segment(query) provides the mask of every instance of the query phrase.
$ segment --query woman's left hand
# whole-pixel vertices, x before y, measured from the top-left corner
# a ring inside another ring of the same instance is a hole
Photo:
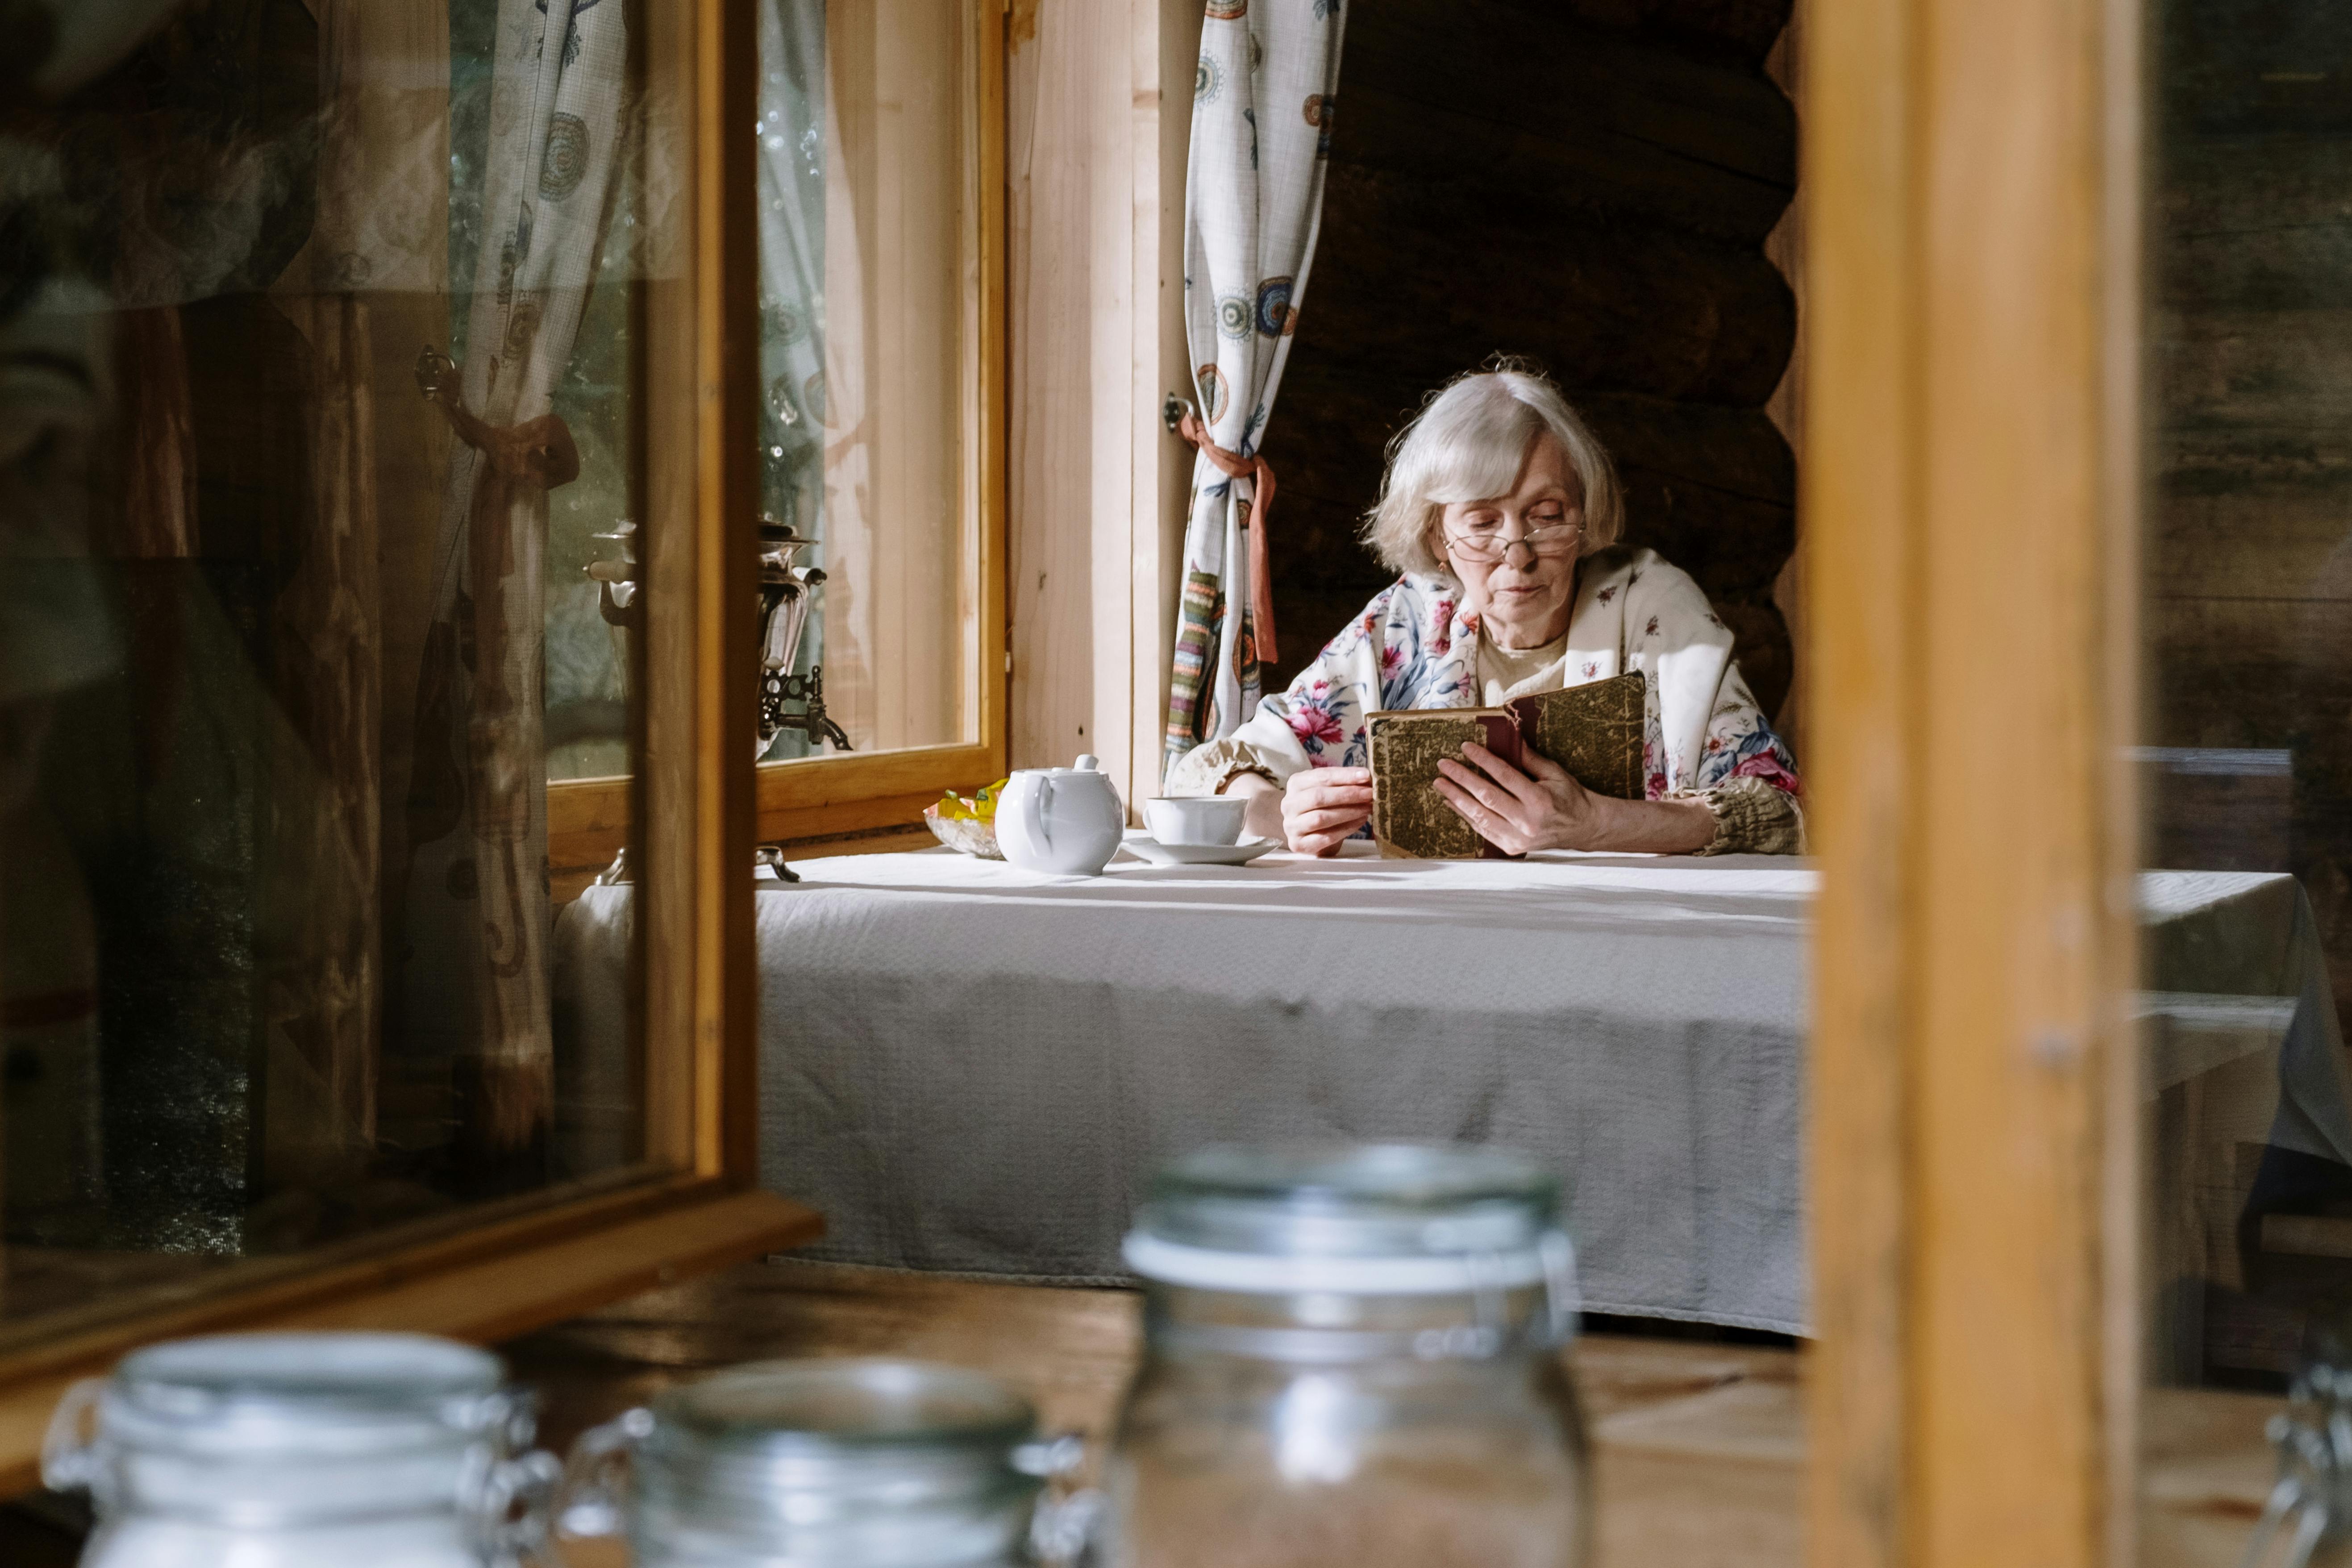
[[[1477,769],[1449,760],[1440,762],[1441,779],[1433,785],[1443,797],[1488,840],[1512,855],[1547,849],[1595,847],[1601,835],[1602,813],[1595,797],[1560,766],[1530,751],[1525,773],[1476,743],[1467,743],[1464,754]]]

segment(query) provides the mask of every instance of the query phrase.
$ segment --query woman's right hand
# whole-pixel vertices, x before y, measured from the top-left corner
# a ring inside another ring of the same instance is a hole
[[[1288,779],[1282,804],[1284,836],[1292,851],[1320,856],[1334,855],[1342,844],[1368,822],[1372,812],[1372,773],[1366,768],[1325,767],[1306,769]]]

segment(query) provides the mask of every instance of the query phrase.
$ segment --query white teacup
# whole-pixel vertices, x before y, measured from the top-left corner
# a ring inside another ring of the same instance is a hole
[[[1216,796],[1186,798],[1157,797],[1145,800],[1142,810],[1152,838],[1164,845],[1224,846],[1236,845],[1241,836],[1247,802],[1245,797]]]

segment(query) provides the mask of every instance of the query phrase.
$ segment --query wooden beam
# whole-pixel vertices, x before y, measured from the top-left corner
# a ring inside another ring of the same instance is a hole
[[[1821,0],[1805,38],[1812,386],[1804,476],[1813,826],[1823,863],[1813,1081],[1816,1456],[1809,1504],[1813,1563],[1850,1568],[2010,1563],[2074,1568],[2121,1561],[2129,1537],[2131,1192],[2123,1000],[2134,971],[2129,779],[2116,760],[2131,722],[2133,428],[2129,392],[2133,76],[2116,66],[2134,25],[2096,0]],[[1917,747],[1927,732],[1999,735],[2010,789],[1924,762]]]
[[[1912,212],[1910,83],[1912,6],[1818,0],[1808,28],[1801,181],[1814,225],[1807,352],[1818,376],[1800,472],[1801,548],[1817,610],[1798,665],[1816,725],[1807,764],[1809,829],[1824,871],[1817,918],[1810,1151],[1814,1339],[1807,1379],[1816,1411],[1807,1510],[1811,1568],[1892,1568],[1904,1562],[1912,1465],[1908,1415],[1910,1227],[1908,990],[1915,957],[1905,918],[1918,874],[1906,849],[1917,826],[1916,799],[1897,763],[1909,728],[1919,661],[1909,609],[1917,479],[1914,432],[1916,263]]]
[[[757,984],[751,864],[757,811],[756,781],[746,738],[755,734],[758,703],[754,530],[760,508],[757,227],[750,193],[757,184],[756,141],[743,129],[753,122],[758,95],[757,13],[742,0],[699,0],[693,60],[698,90],[694,131],[697,464],[695,526],[698,627],[696,653],[697,760],[695,1049],[697,1054],[694,1169],[702,1173],[749,1184],[757,1165]]]

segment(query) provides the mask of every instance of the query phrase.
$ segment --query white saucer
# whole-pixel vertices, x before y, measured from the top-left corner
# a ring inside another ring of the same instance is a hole
[[[1280,841],[1269,838],[1250,838],[1234,845],[1163,845],[1147,835],[1136,834],[1123,839],[1123,847],[1154,864],[1165,866],[1190,865],[1242,865],[1281,847]]]

